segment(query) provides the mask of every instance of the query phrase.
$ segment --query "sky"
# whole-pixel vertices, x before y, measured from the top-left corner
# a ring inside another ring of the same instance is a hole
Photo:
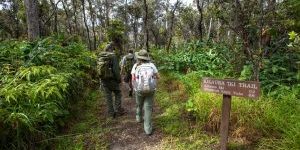
[[[181,0],[183,4],[188,5],[193,3],[193,0]],[[178,0],[170,0],[171,3],[174,3]]]
[[[3,5],[1,4],[0,5],[0,10],[4,9],[3,8]],[[10,4],[6,2],[5,2],[1,2],[4,4]]]

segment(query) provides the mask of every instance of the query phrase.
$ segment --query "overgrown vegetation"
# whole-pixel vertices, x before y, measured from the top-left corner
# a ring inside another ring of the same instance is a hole
[[[111,120],[104,118],[103,114],[100,114],[102,110],[101,109],[106,105],[102,106],[104,101],[102,95],[98,89],[96,90],[88,89],[85,94],[86,100],[80,101],[74,105],[72,107],[70,111],[72,114],[72,118],[69,122],[66,130],[61,133],[61,134],[50,140],[55,141],[54,147],[59,150],[66,149],[107,149],[109,144],[107,136],[109,129],[105,128]]]
[[[204,93],[200,88],[201,77],[228,78],[260,81],[262,92],[259,100],[251,100],[240,98],[233,98],[230,135],[230,148],[235,149],[299,149],[300,133],[300,101],[300,36],[300,0],[236,0],[232,1],[190,0],[139,0],[126,1],[110,0],[58,0],[0,0],[0,149],[47,149],[51,142],[58,139],[57,148],[68,148],[79,149],[107,146],[101,141],[94,140],[100,136],[101,128],[96,127],[95,133],[89,129],[95,121],[92,112],[87,111],[80,115],[81,122],[73,126],[70,132],[80,135],[63,138],[55,137],[58,130],[64,127],[71,110],[82,105],[93,110],[94,101],[85,102],[80,99],[95,100],[92,92],[86,90],[95,84],[94,62],[95,56],[85,47],[84,42],[91,50],[100,51],[111,42],[119,59],[129,49],[137,51],[143,48],[150,51],[163,76],[157,94],[157,99],[164,110],[163,114],[157,118],[160,126],[169,135],[167,141],[178,143],[177,147],[164,147],[168,149],[215,149],[218,144],[217,135],[219,131],[221,97],[215,94]],[[91,142],[91,147],[84,145]],[[22,41],[26,38],[32,42]],[[85,121],[84,117],[93,119]],[[88,134],[83,135],[84,130]],[[70,36],[64,37],[59,34]]]
[[[156,51],[155,58],[161,67],[161,71],[165,73],[162,82],[161,89],[158,93],[158,99],[161,105],[164,106],[165,112],[161,117],[161,126],[165,132],[175,136],[175,140],[179,147],[192,148],[203,148],[203,146],[214,149],[217,143],[216,139],[211,143],[207,143],[203,145],[203,133],[207,133],[207,135],[218,135],[220,128],[221,108],[222,96],[201,91],[200,82],[202,77],[237,78],[244,80],[250,80],[252,66],[247,64],[240,66],[234,49],[230,49],[223,45],[219,46],[196,42],[180,46],[172,53],[164,54],[163,51]],[[248,148],[253,149],[300,149],[299,143],[300,137],[299,131],[300,110],[299,97],[300,93],[299,76],[299,49],[297,40],[298,35],[291,31],[289,47],[283,47],[270,57],[265,59],[263,66],[260,71],[260,80],[262,88],[262,95],[259,100],[251,100],[243,98],[233,98],[230,125],[230,149]],[[186,140],[188,136],[197,137],[202,140],[197,142]],[[198,130],[198,134],[194,133]]]
[[[170,71],[176,71],[180,73],[186,73],[194,71],[199,71],[197,72],[203,75],[214,76],[220,76],[232,73],[232,66],[230,61],[232,61],[231,57],[238,53],[230,50],[227,46],[220,44],[206,43],[197,41],[195,42],[187,43],[179,46],[170,54],[165,53],[164,50],[158,51],[156,52],[154,60],[161,65],[160,68],[161,70]]]
[[[159,84],[158,90],[156,94],[156,100],[163,109],[163,113],[156,118],[156,123],[167,135],[163,143],[165,149],[211,149],[217,144],[218,140],[216,136],[206,135],[201,129],[199,125],[195,124],[195,118],[187,111],[185,106],[189,96],[188,92],[188,88],[178,79],[176,74],[164,73],[166,74],[162,74],[162,78],[160,79]]]
[[[93,72],[92,65],[95,57],[88,51],[82,43],[74,38],[65,38],[62,36],[50,37],[35,42],[3,41],[0,44],[0,69],[0,110],[1,114],[0,121],[0,136],[1,145],[0,149],[29,149],[35,147],[41,146],[46,144],[36,144],[42,140],[53,136],[60,127],[64,126],[70,105],[78,101],[85,89],[85,85],[92,84],[92,76]]]

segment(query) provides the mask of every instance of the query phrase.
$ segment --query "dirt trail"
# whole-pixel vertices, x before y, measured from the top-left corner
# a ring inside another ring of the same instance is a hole
[[[128,90],[125,84],[122,84],[122,106],[127,112],[126,114],[115,119],[105,126],[111,130],[108,135],[109,143],[110,141],[109,149],[114,150],[157,150],[162,149],[162,140],[164,135],[162,133],[155,123],[153,121],[154,126],[154,130],[151,136],[146,135],[143,129],[143,123],[137,123],[135,119],[135,102],[134,98],[128,97]],[[156,117],[160,113],[159,109],[156,103],[154,101],[154,110],[152,118]]]

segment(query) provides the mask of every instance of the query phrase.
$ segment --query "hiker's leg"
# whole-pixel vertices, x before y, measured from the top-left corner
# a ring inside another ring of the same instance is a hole
[[[106,83],[107,87],[114,93],[114,98],[115,96],[113,103],[115,110],[116,111],[119,109],[121,96],[120,87],[119,83],[115,82],[117,81],[111,80],[110,81]]]
[[[115,107],[117,112],[124,111],[122,107],[121,106],[121,100],[122,96],[120,88],[118,84],[117,84],[113,92],[114,92],[115,96]]]
[[[145,97],[144,106],[144,129],[146,133],[147,134],[151,134],[152,132],[152,119],[153,103],[154,94],[155,93],[151,94]]]
[[[113,105],[112,92],[107,86],[103,86],[104,92],[106,97],[106,101],[108,110],[108,113],[110,116],[114,116],[114,110]]]
[[[143,103],[143,99],[142,95],[137,92],[135,93],[136,99],[136,120],[137,122],[141,122],[142,120],[142,113]]]
[[[131,79],[130,77],[129,84],[128,82],[131,92],[133,89],[133,88]]]
[[[131,75],[130,73],[128,80],[129,78],[129,82],[128,83],[130,88],[129,92],[129,96],[132,96],[133,95],[133,91],[132,80]]]

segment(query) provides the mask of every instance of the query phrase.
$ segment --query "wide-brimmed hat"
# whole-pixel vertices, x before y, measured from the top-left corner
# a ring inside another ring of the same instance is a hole
[[[145,50],[144,49],[140,50],[140,51],[135,53],[137,59],[147,60],[151,60],[150,59],[148,52]]]

